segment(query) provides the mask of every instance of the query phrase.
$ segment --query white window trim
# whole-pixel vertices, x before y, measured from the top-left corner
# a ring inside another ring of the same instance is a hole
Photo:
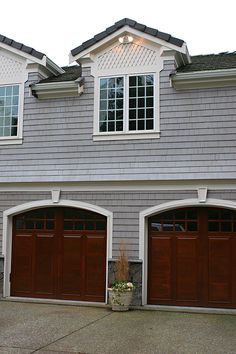
[[[140,71],[136,72],[124,72],[120,74],[112,75],[104,75],[95,77],[94,90],[94,121],[93,140],[96,141],[114,140],[135,139],[143,139],[160,138],[160,129],[159,106],[160,105],[159,98],[159,72],[153,71]],[[148,75],[151,74],[154,76],[154,129],[150,130],[144,130],[128,131],[128,112],[129,108],[128,104],[129,96],[128,77],[137,75]],[[100,83],[100,79],[105,78],[112,78],[114,77],[124,77],[124,130],[116,132],[99,132],[99,121]]]
[[[1,136],[0,139],[0,145],[5,145],[22,144],[23,140],[23,118],[24,98],[24,83],[16,82],[9,82],[7,83],[0,83],[0,87],[7,86],[19,86],[19,95],[18,114],[18,123],[17,136]]]

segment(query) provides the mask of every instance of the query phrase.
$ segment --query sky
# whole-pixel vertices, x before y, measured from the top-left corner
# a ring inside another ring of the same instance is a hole
[[[30,0],[8,0],[1,2],[0,34],[20,42],[46,54],[53,61],[60,66],[68,65],[69,61],[68,57],[70,50],[76,47],[121,19],[127,17],[148,26],[170,34],[175,37],[182,39],[186,42],[191,55],[206,54],[236,51],[236,41],[235,37],[236,31],[235,21],[236,13],[236,0],[145,0],[121,0],[117,1],[111,0],[40,0],[36,1]]]

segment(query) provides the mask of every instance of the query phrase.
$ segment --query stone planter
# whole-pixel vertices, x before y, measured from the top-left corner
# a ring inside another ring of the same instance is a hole
[[[110,294],[111,296],[112,311],[128,311],[132,300],[133,291],[122,291],[111,290]]]

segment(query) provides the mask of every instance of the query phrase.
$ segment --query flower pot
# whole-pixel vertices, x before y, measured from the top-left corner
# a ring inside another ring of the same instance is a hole
[[[115,311],[128,311],[132,300],[133,291],[132,290],[122,291],[112,290],[111,292],[111,296],[112,310]]]

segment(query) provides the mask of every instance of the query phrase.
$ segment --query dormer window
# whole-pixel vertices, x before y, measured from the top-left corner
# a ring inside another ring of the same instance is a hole
[[[126,133],[152,132],[155,128],[155,74],[149,73],[147,74],[133,75],[125,75],[114,77],[103,77],[99,79],[99,133]]]

